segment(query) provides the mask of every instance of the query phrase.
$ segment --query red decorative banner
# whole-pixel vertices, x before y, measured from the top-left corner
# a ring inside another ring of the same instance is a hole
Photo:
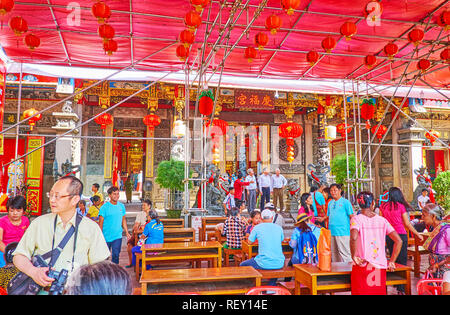
[[[252,110],[250,109],[267,110],[273,110],[275,105],[275,99],[273,91],[255,90],[242,90],[238,89],[234,91],[235,99],[235,108],[241,109],[245,109]]]
[[[27,210],[33,215],[39,216],[42,212],[42,192],[43,180],[44,148],[41,148],[26,156],[25,164],[26,174],[25,179],[25,183],[28,187],[27,188]],[[27,137],[27,152],[31,151],[42,146],[45,142],[44,137]]]
[[[3,130],[4,112],[5,95],[6,91],[6,69],[5,65],[1,59],[0,60],[0,131]],[[0,135],[0,155],[4,155],[4,139],[3,135]]]

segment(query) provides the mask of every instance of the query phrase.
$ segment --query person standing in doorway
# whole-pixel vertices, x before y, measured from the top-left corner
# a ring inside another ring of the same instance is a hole
[[[246,182],[251,182],[247,187],[248,196],[247,203],[248,213],[250,214],[255,210],[256,206],[257,186],[257,182],[254,173],[253,169],[249,168],[247,172],[248,174],[245,179]]]
[[[280,174],[280,170],[281,169],[277,168],[271,178],[272,182],[273,196],[273,204],[274,204],[276,208],[278,203],[279,205],[279,210],[280,212],[284,210],[283,194],[285,186],[287,185],[287,181],[285,177],[284,176]]]
[[[118,187],[112,186],[107,190],[110,200],[111,201],[105,203],[100,209],[99,214],[99,225],[102,231],[108,246],[111,251],[112,259],[112,262],[119,264],[119,257],[121,249],[123,231],[125,231],[128,240],[131,237],[128,231],[126,219],[125,215],[126,211],[124,204],[118,201],[120,195]]]
[[[351,262],[352,260],[350,249],[350,221],[354,214],[352,204],[341,195],[342,189],[339,184],[332,184],[330,187],[330,193],[333,199],[330,201],[328,209],[329,221],[329,227],[331,234],[331,242],[332,262]]]
[[[102,205],[104,201],[104,199],[103,194],[99,191],[100,189],[100,185],[98,183],[94,183],[92,186],[91,190],[93,193],[92,197],[94,196],[98,196],[100,199],[100,205]]]
[[[261,196],[260,203],[260,207],[261,213],[263,209],[264,211],[264,207],[266,203],[270,202],[270,196],[272,192],[272,181],[271,177],[267,168],[263,168],[263,173],[259,176],[258,183]]]

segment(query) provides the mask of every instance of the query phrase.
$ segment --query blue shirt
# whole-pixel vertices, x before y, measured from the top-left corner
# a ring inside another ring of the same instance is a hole
[[[119,202],[115,205],[107,201],[99,210],[99,216],[102,216],[104,218],[103,225],[103,233],[106,242],[111,242],[118,239],[121,239],[123,231],[122,224],[123,216],[125,216],[126,212],[125,206]]]
[[[229,193],[225,198],[223,202],[223,204],[225,204],[227,209],[229,210],[234,207],[235,207],[235,200],[234,195],[232,195]]]
[[[350,215],[354,214],[352,205],[348,200],[342,197],[336,201],[335,199],[331,200],[328,205],[329,227],[332,236],[350,236]]]
[[[312,193],[311,194],[313,198],[312,208],[314,209],[314,216],[318,216],[317,207],[316,208],[316,202],[320,205],[321,206],[325,205],[325,199],[322,193],[318,191]],[[315,202],[315,203],[314,201],[315,198]]]
[[[282,251],[282,246],[281,244],[284,238],[283,229],[279,225],[272,223],[267,223],[263,222],[255,226],[252,230],[249,236],[249,240],[253,242],[258,239],[258,254],[255,258],[256,263],[263,269],[279,269],[283,267],[285,261],[285,257]]]
[[[147,238],[145,242],[145,244],[160,244],[164,243],[164,230],[163,225],[161,222],[157,225],[157,220],[153,219],[145,225],[143,233]]]

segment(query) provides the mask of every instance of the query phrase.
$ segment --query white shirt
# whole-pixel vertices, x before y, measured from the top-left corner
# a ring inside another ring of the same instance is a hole
[[[418,198],[418,205],[420,209],[422,209],[430,199],[429,196],[425,196],[421,195]]]
[[[287,181],[284,176],[280,174],[280,175],[277,176],[275,173],[273,176],[272,174],[272,184],[273,188],[281,188],[287,184]]]
[[[245,178],[245,182],[249,182],[253,181],[254,182],[250,184],[245,188],[248,190],[252,190],[257,188],[256,177],[253,175],[247,175]]]
[[[272,192],[272,183],[271,176],[269,175],[261,174],[259,177],[258,181],[260,190],[264,187],[269,187]]]

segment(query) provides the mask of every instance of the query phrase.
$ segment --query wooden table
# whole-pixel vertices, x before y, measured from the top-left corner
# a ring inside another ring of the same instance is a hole
[[[307,287],[312,295],[317,295],[318,291],[326,292],[351,291],[351,277],[352,263],[332,263],[331,272],[322,271],[316,266],[308,264],[298,264],[294,265],[295,271],[295,294],[300,296],[300,284]],[[410,275],[411,267],[396,264],[396,270],[392,272],[387,271],[386,285],[405,285],[405,292],[407,295],[411,295],[411,280]]]
[[[162,218],[159,220],[163,223],[164,229],[169,228],[184,228],[184,219],[174,219]]]
[[[170,228],[168,229],[164,228],[164,242],[193,242],[195,239],[195,229],[193,228]]]
[[[203,260],[213,260],[213,265],[216,267],[221,267],[222,250],[222,246],[219,242],[213,241],[207,242],[183,242],[175,243],[153,244],[146,244],[141,247],[142,253],[142,266],[146,266],[146,264],[150,264],[153,262],[175,262],[190,261],[188,262]]]
[[[252,243],[254,244],[249,244],[249,241],[245,238],[242,242],[242,250],[247,259],[249,259],[256,256],[258,252],[258,242]],[[293,253],[293,249],[289,246],[289,243],[290,239],[286,239],[282,241],[282,247],[283,253],[286,257],[287,258],[291,257]]]
[[[427,250],[422,247],[423,243],[428,239],[429,235],[429,233],[420,233],[423,237],[422,241],[421,242],[415,234],[413,240],[412,244],[408,243],[407,254],[413,257],[414,271],[414,276],[416,277],[420,277],[420,275],[421,255],[427,254],[428,252]]]
[[[140,279],[141,287],[141,294],[163,295],[186,293],[206,294],[210,295],[227,294],[245,294],[250,288],[261,285],[261,274],[252,267],[223,267],[221,268],[207,268],[185,269],[155,270],[150,270],[144,271]]]
[[[215,226],[220,223],[224,223],[227,218],[228,217],[208,216],[204,216],[206,217],[202,217],[202,225],[200,229],[199,230],[199,240],[202,241],[206,241],[208,238],[208,234],[215,234]]]

